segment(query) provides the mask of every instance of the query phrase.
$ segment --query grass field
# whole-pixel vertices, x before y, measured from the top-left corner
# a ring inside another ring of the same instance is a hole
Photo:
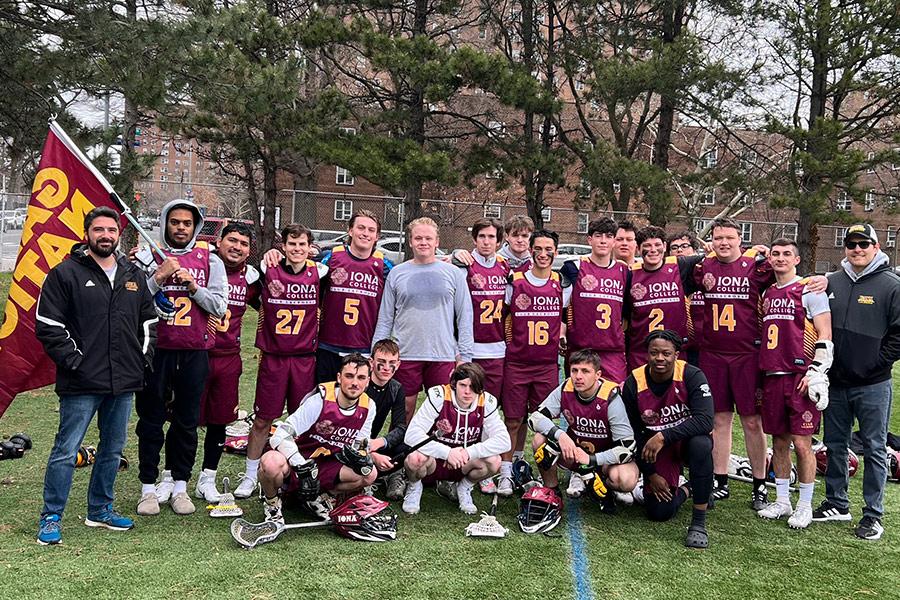
[[[77,469],[63,528],[64,544],[46,548],[35,543],[45,464],[57,427],[57,398],[50,387],[21,394],[0,421],[0,435],[26,430],[36,445],[23,459],[0,463],[0,598],[255,598],[306,597],[318,599],[488,599],[493,598],[704,599],[788,597],[813,599],[900,598],[897,572],[900,565],[900,485],[888,483],[886,533],[879,543],[856,540],[849,524],[820,524],[799,532],[788,530],[784,522],[764,522],[748,509],[749,485],[732,482],[732,499],[719,504],[709,517],[711,548],[702,552],[686,550],[681,544],[690,515],[689,507],[668,524],[647,523],[639,507],[622,509],[616,517],[601,516],[589,502],[572,505],[584,540],[584,551],[575,557],[580,565],[586,558],[588,588],[575,585],[573,575],[573,537],[566,521],[556,530],[560,537],[526,536],[514,527],[517,505],[512,499],[501,503],[498,516],[511,530],[506,540],[488,541],[464,538],[463,529],[473,519],[427,491],[420,516],[400,516],[398,541],[384,544],[364,544],[341,539],[326,530],[288,532],[276,542],[250,552],[237,549],[228,532],[228,520],[211,519],[201,512],[180,518],[164,507],[160,517],[139,518],[134,531],[122,533],[93,530],[83,526],[89,469]],[[137,451],[133,427],[126,452],[133,466],[117,480],[117,508],[133,516],[140,489],[136,471]],[[245,372],[241,392],[242,408],[250,407],[255,377],[255,357],[251,339],[244,339]],[[854,521],[860,517],[861,474],[850,485]],[[219,473],[236,476],[244,461],[225,454]],[[249,520],[261,520],[262,510],[254,501],[243,502]],[[0,276],[0,306],[4,304],[10,276]],[[891,430],[900,432],[900,419],[894,411]],[[894,377],[895,393],[900,394],[900,367]],[[96,429],[89,430],[85,441],[96,444]],[[476,494],[476,503],[486,509],[489,500]],[[245,323],[256,323],[251,310]],[[820,484],[815,503],[824,495]]]

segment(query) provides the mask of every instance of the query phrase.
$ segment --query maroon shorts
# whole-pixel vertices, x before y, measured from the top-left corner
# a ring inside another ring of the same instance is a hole
[[[489,359],[473,359],[473,362],[477,364],[483,368],[486,374],[484,389],[498,400],[501,396],[503,381],[505,360],[502,358],[491,358]]]
[[[538,408],[543,401],[559,384],[559,373],[558,366],[555,362],[547,365],[534,365],[518,363],[512,360],[507,359],[505,365],[501,402],[505,419],[523,419]]]
[[[242,371],[242,362],[240,354],[231,355],[209,355],[209,369],[204,390],[201,397],[199,425],[225,425],[234,421],[237,417],[239,401],[238,388],[239,381]]]
[[[417,395],[423,389],[423,385],[426,390],[438,385],[444,385],[449,383],[450,377],[455,367],[455,361],[440,362],[428,361],[410,361],[402,360],[394,378],[402,385],[405,396]]]
[[[802,394],[797,390],[797,386],[803,378],[805,373],[781,375],[768,375],[763,377],[762,421],[765,433],[775,435],[787,435],[810,436],[818,432],[821,414],[816,408],[815,403],[810,400],[806,393]]]
[[[258,418],[269,420],[274,420],[282,415],[287,404],[288,414],[296,411],[304,397],[315,388],[315,355],[285,356],[261,352],[257,381],[254,409]]]
[[[439,481],[444,481],[459,482],[465,477],[461,469],[453,469],[446,465],[446,461],[442,459],[436,459],[436,468],[434,472],[427,476],[422,480],[425,485],[429,485],[434,484]]]
[[[701,369],[706,376],[713,396],[715,412],[736,412],[743,417],[760,413],[762,394],[758,364],[758,353],[730,354],[722,354],[711,352],[701,352],[699,361]]]
[[[332,456],[326,456],[314,459],[318,467],[318,478],[321,492],[328,492],[334,489],[340,482],[340,471],[343,466],[337,459]],[[299,487],[299,479],[295,471],[291,469],[289,474],[283,483],[281,488],[284,495],[288,495],[296,492]]]

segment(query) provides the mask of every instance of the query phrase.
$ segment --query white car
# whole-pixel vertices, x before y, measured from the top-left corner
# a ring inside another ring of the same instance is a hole
[[[376,249],[380,250],[386,258],[396,265],[405,261],[404,253],[406,248],[403,244],[403,237],[387,237],[379,240],[376,245]],[[439,258],[447,256],[447,252],[439,248],[435,252]]]
[[[591,253],[591,247],[588,245],[580,244],[560,243],[557,248],[557,254],[554,259],[552,267],[554,270],[558,270],[562,267],[563,263],[569,260],[574,260],[581,256],[588,255]]]

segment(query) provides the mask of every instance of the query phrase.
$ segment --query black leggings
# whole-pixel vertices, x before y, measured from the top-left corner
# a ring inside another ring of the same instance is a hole
[[[711,435],[700,435],[682,441],[682,454],[689,468],[690,477],[689,481],[692,492],[694,504],[707,504],[711,494],[713,480],[712,443]],[[673,488],[671,501],[665,502],[660,502],[651,494],[647,493],[645,487],[645,508],[648,519],[655,521],[665,521],[674,517],[680,507],[686,500],[688,496],[681,487]]]
[[[216,470],[220,461],[226,437],[226,426],[217,424],[208,424],[206,427],[206,433],[204,441],[204,453],[202,469]]]

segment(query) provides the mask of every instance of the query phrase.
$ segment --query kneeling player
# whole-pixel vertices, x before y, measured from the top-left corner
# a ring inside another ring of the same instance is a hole
[[[269,442],[273,449],[261,456],[259,478],[265,498],[266,519],[281,520],[281,494],[295,493],[299,499],[307,501],[314,512],[327,519],[327,507],[315,502],[321,492],[351,493],[359,491],[374,482],[377,472],[368,453],[355,449],[356,443],[369,438],[376,409],[365,393],[370,377],[370,362],[359,354],[351,354],[343,358],[336,382],[322,384],[304,399],[299,408],[279,425]]]
[[[511,440],[498,413],[496,399],[484,390],[485,372],[478,364],[464,363],[454,368],[449,385],[430,387],[425,401],[410,422],[405,439],[406,445],[413,446],[434,435],[434,440],[408,456],[405,462],[406,471],[409,482],[402,506],[404,513],[418,514],[424,483],[442,480],[458,481],[457,491],[460,510],[473,515],[478,511],[471,497],[474,484],[496,474],[500,467],[500,455],[511,448]]]
[[[533,446],[536,451],[549,441],[545,449],[559,447],[559,464],[574,471],[567,492],[572,497],[579,496],[584,489],[584,482],[576,472],[598,472],[608,490],[629,492],[634,489],[639,475],[638,468],[631,460],[635,446],[634,435],[616,384],[600,377],[600,356],[592,350],[579,350],[570,355],[570,377],[552,392],[529,418],[529,427],[535,432]],[[554,454],[551,449],[538,464],[546,487],[558,488],[557,466],[547,454]],[[613,512],[614,506],[611,494],[602,498],[603,511]],[[562,414],[569,428],[565,432],[553,422]]]
[[[702,548],[708,547],[708,534],[706,530],[706,512],[713,485],[713,467],[712,456],[713,400],[705,375],[697,368],[677,359],[682,343],[682,334],[672,330],[655,330],[647,336],[645,344],[649,363],[633,370],[624,384],[622,395],[636,438],[638,449],[636,461],[644,477],[644,494],[646,513],[651,521],[665,521],[671,519],[688,497],[693,496],[694,507],[692,519],[685,542],[687,547]],[[685,462],[689,467],[690,479],[688,485],[678,485]]]

